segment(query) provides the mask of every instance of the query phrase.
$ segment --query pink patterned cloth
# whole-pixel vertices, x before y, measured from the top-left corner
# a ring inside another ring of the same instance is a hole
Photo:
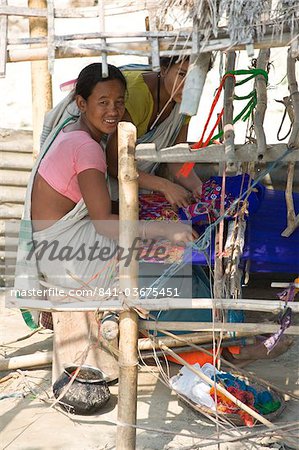
[[[179,221],[179,217],[172,207],[163,194],[155,193],[151,194],[139,194],[139,220],[158,220],[175,221]]]
[[[179,217],[176,211],[172,207],[163,194],[155,193],[151,194],[139,194],[139,220],[146,220],[175,221],[175,222],[179,221]],[[144,241],[142,248],[141,259],[142,261],[147,262],[169,264],[181,261],[184,255],[185,247],[171,244],[169,241],[164,240],[160,240],[156,242],[148,241]],[[162,256],[156,256],[162,247],[164,251]]]

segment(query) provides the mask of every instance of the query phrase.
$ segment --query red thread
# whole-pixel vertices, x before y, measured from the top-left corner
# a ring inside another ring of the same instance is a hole
[[[215,130],[219,124],[224,112],[224,107],[218,116],[216,121],[206,140],[204,142],[204,136],[209,124],[213,113],[217,103],[218,103],[220,96],[222,90],[225,82],[228,77],[232,77],[235,79],[235,75],[228,73],[224,75],[218,88],[210,109],[209,114],[202,133],[201,137],[198,142],[192,145],[191,150],[197,150],[201,148],[207,147],[213,135]],[[195,165],[195,163],[184,163],[176,175],[178,176],[188,177]]]

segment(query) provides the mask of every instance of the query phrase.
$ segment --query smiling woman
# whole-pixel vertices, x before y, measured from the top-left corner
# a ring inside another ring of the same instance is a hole
[[[102,139],[105,135],[115,133],[117,125],[122,118],[125,110],[126,81],[120,70],[108,64],[108,78],[102,78],[102,67],[100,63],[94,63],[84,68],[79,75],[73,96],[80,114],[68,117],[54,128],[44,144],[32,172],[27,190],[24,215],[21,226],[15,282],[15,288],[26,292],[33,288],[40,288],[40,281],[65,290],[66,295],[62,298],[50,298],[51,301],[59,302],[73,301],[73,295],[69,294],[68,289],[95,289],[100,287],[105,290],[118,281],[117,269],[118,257],[116,250],[118,237],[118,215],[112,213],[110,197],[106,180],[106,157],[101,144]],[[174,242],[188,242],[193,240],[192,228],[183,224],[169,224],[155,223],[146,225],[141,221],[137,237],[149,238],[162,236]],[[108,256],[104,254],[103,249],[109,249]],[[55,255],[52,254],[55,245]]]
[[[109,66],[109,78],[102,78],[101,69],[101,64],[96,63],[88,66],[81,71],[76,85],[75,98],[78,107],[81,114],[76,122],[65,126],[59,133],[41,162],[33,185],[32,196],[32,206],[31,217],[33,221],[58,220],[70,211],[83,197],[83,193],[87,195],[86,201],[94,203],[93,209],[101,212],[95,212],[95,219],[99,220],[103,218],[103,205],[107,206],[104,216],[109,215],[108,206],[110,200],[105,180],[106,164],[105,154],[100,144],[103,134],[110,134],[114,132],[125,111],[124,101],[126,82],[120,71],[113,66]],[[100,189],[102,199],[90,198],[88,193],[91,182]],[[35,222],[34,230],[40,230],[48,226],[47,223],[42,223]]]

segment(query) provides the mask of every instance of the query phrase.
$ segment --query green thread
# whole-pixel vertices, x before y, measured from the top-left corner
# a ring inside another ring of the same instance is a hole
[[[233,120],[234,125],[240,118],[244,123],[250,117],[254,110],[257,104],[257,96],[256,89],[253,89],[249,94],[244,96],[240,96],[234,95],[234,100],[249,100],[245,107],[243,109]],[[249,75],[248,77],[235,83],[235,86],[239,86],[246,83],[246,82],[251,80],[257,76],[261,75],[265,78],[266,84],[268,81],[268,74],[265,70],[261,69],[250,69],[246,70],[242,69],[241,70],[229,71],[224,75],[230,74],[235,76],[238,75]],[[224,129],[212,137],[208,145],[210,145],[213,141],[219,139],[224,133]]]

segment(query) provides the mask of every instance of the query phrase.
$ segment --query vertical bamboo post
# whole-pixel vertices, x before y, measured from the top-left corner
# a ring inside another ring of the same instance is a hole
[[[158,38],[149,37],[148,42],[150,43],[151,49],[151,54],[150,63],[154,72],[160,72],[161,68],[160,65],[159,42]],[[156,14],[156,13],[157,12],[150,8],[148,11],[148,19],[146,22],[147,31],[158,31],[159,25],[160,25],[160,21]]]
[[[264,119],[267,106],[267,83],[263,75],[257,75],[255,83],[257,95],[257,104],[256,111],[254,115],[254,130],[256,135],[257,143],[257,150],[259,159],[262,159],[266,150],[266,138],[263,126]],[[262,69],[266,71],[270,56],[270,49],[261,49],[258,56],[257,61],[257,68]]]
[[[50,74],[48,71],[48,61],[35,61],[31,63],[32,102],[33,134],[33,155],[36,157],[39,152],[40,146],[40,137],[45,113],[52,108],[52,79]],[[45,18],[38,17],[29,19],[30,37],[36,37],[47,36],[47,19]],[[28,8],[47,8],[47,0],[28,0]]]
[[[48,12],[47,16],[48,40],[48,70],[51,75],[53,75],[54,70],[55,56],[55,35],[54,14],[54,1],[52,0],[47,0],[47,6]]]
[[[292,56],[290,48],[288,52],[287,65],[287,74],[288,84],[290,95],[291,101],[293,105],[294,117],[293,125],[291,134],[287,145],[291,148],[299,148],[299,97],[298,84],[296,78],[296,70],[295,66],[296,60]]]
[[[104,0],[100,0],[98,4],[99,12],[100,31],[104,33],[105,31],[105,15],[104,4]],[[103,51],[102,51],[102,76],[105,78],[109,77],[108,76],[108,71],[107,56],[107,52]],[[102,44],[106,46],[106,39],[102,38],[101,37],[100,41]]]
[[[119,388],[118,405],[117,450],[134,450],[136,441],[136,430],[134,426],[136,422],[137,400],[137,381],[138,357],[137,353],[138,341],[138,317],[135,311],[129,310],[121,313],[119,323]],[[128,254],[133,242],[138,235],[138,176],[135,155],[136,127],[128,122],[121,122],[118,127],[118,139],[119,155],[118,159],[119,197],[119,246],[124,249],[124,254]],[[138,262],[133,253],[129,265],[124,258],[119,264],[119,275],[120,291],[131,301],[135,299],[134,288],[138,288]]]
[[[235,163],[231,161],[234,156],[235,150],[234,139],[235,137],[233,125],[233,109],[234,111],[233,103],[234,95],[235,79],[232,77],[228,77],[225,82],[224,101],[224,114],[223,118],[224,132],[224,140],[225,152],[228,158],[226,165],[226,170],[229,172],[236,172],[237,169]],[[236,52],[228,52],[227,56],[226,65],[226,73],[235,69]]]
[[[291,148],[299,148],[299,97],[298,84],[296,78],[296,72],[295,67],[296,59],[292,55],[292,48],[290,48],[288,52],[287,65],[287,76],[290,95],[290,101],[294,109],[288,108],[289,115],[292,122],[292,131],[287,145]],[[280,234],[284,237],[289,237],[299,224],[299,215],[296,216],[295,212],[292,191],[293,193],[293,184],[295,165],[294,161],[288,164],[287,180],[287,184],[285,193],[287,209],[287,228]],[[286,106],[288,101],[284,99]]]
[[[211,53],[200,53],[199,22],[198,18],[193,18],[192,45],[192,53],[190,57],[189,65],[187,74],[183,89],[182,100],[180,107],[180,113],[192,116],[197,114],[200,102],[211,60]]]
[[[0,16],[0,77],[4,77],[6,73],[7,51],[7,44],[8,22],[8,16],[2,15],[4,16]],[[0,6],[3,5],[7,5],[7,0],[0,0]]]

